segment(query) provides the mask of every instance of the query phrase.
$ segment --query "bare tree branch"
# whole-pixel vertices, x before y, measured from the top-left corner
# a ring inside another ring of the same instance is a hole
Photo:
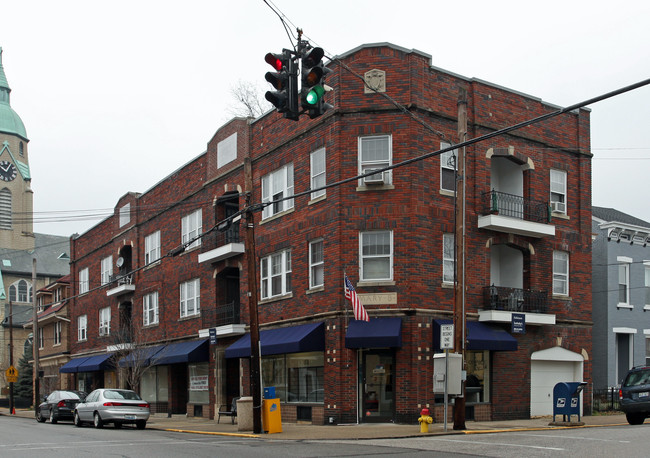
[[[272,107],[265,99],[263,95],[263,90],[257,85],[248,81],[239,80],[231,89],[231,94],[235,102],[235,106],[230,106],[228,110],[232,116],[239,117],[251,117],[256,118],[262,115]]]

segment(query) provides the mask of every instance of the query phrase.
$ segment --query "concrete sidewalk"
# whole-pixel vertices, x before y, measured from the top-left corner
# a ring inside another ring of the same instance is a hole
[[[446,431],[442,423],[430,424],[428,433],[421,433],[419,424],[410,425],[386,423],[374,424],[348,424],[317,426],[309,424],[282,423],[282,432],[271,434],[255,434],[251,431],[239,431],[237,424],[231,424],[230,419],[218,423],[214,420],[176,415],[169,416],[160,414],[150,416],[147,428],[188,433],[262,438],[276,440],[326,440],[395,438],[428,436],[450,434],[474,434],[524,430],[537,430],[628,425],[623,413],[618,414],[586,416],[581,417],[581,422],[564,423],[560,422],[552,423],[552,416],[518,420],[481,422],[466,421],[466,430],[458,431],[453,430],[453,423],[448,423]],[[35,420],[33,410],[17,409],[15,417],[31,418]],[[0,415],[11,416],[8,408],[0,408]],[[555,418],[561,420],[561,415]]]

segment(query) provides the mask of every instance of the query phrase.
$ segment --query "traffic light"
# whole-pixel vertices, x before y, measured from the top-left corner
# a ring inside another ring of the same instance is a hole
[[[299,119],[298,104],[297,77],[297,63],[292,55],[291,51],[285,49],[281,54],[267,53],[264,60],[274,68],[277,72],[267,72],[265,76],[266,80],[273,85],[276,91],[266,91],[265,98],[275,106],[278,112],[283,114],[285,118],[295,120]]]
[[[322,61],[324,54],[324,50],[319,47],[305,50],[301,53],[301,104],[302,108],[308,111],[310,118],[315,118],[325,113],[332,105],[325,103],[323,99],[326,92],[332,89],[324,84],[324,80],[327,74],[331,73],[331,69],[325,67]]]

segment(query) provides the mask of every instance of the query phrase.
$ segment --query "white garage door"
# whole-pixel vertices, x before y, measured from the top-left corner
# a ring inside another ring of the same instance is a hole
[[[558,347],[534,353],[531,357],[531,416],[544,416],[553,414],[553,390],[556,384],[560,382],[567,382],[582,381],[583,359],[581,355],[569,351]]]

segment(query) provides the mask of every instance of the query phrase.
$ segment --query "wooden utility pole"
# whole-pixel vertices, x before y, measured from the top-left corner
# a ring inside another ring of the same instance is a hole
[[[39,374],[40,370],[39,359],[39,351],[38,330],[39,330],[37,317],[38,313],[36,303],[36,270],[37,262],[35,258],[33,258],[32,269],[32,295],[33,317],[33,321],[32,346],[34,362],[33,369],[33,389],[34,409],[40,404],[40,383]]]
[[[250,373],[250,388],[253,401],[253,429],[255,434],[262,434],[262,429],[261,413],[262,413],[260,358],[258,311],[258,295],[256,265],[255,248],[254,221],[253,213],[250,206],[251,205],[253,188],[252,183],[252,162],[249,156],[244,162],[245,174],[245,189],[246,209],[245,220],[246,224],[245,247],[248,271],[250,336],[251,348]]]
[[[462,370],[465,371],[465,260],[465,185],[466,181],[465,160],[465,147],[457,149],[457,163],[458,179],[456,185],[456,209],[455,246],[456,281],[455,285],[454,320],[454,351],[462,355]],[[459,144],[467,140],[467,92],[460,88],[458,100],[458,130]],[[454,430],[465,430],[465,382],[461,382],[461,395],[455,399],[454,410]]]

